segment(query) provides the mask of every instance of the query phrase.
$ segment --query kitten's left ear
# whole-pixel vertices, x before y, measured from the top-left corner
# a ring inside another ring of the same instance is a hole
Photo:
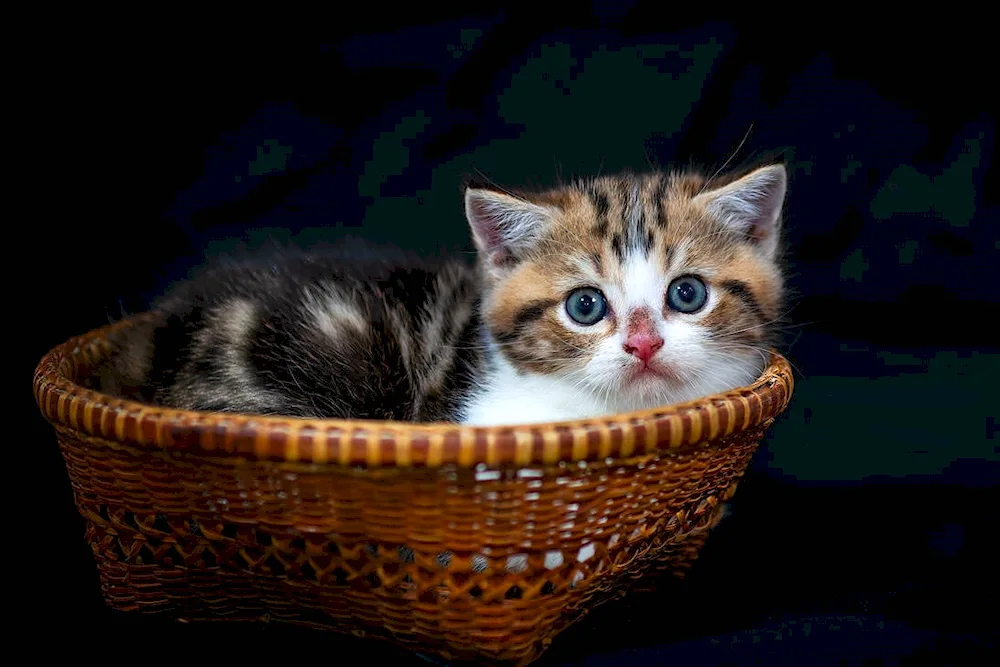
[[[532,203],[514,196],[486,189],[469,187],[465,193],[465,203],[466,215],[478,248],[490,270],[501,273],[532,250],[555,213],[550,207]]]
[[[760,168],[723,187],[700,194],[694,198],[695,202],[702,205],[718,222],[742,236],[767,258],[773,259],[777,252],[781,221],[781,214],[787,186],[787,173],[785,167],[779,164]]]

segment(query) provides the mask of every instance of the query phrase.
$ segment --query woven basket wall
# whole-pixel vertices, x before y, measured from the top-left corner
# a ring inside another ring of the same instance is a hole
[[[671,408],[596,420],[506,428],[474,428],[445,424],[326,421],[217,415],[149,407],[87,390],[90,371],[110,353],[104,336],[128,320],[65,342],[41,359],[34,378],[35,397],[43,414],[53,425],[97,563],[105,599],[115,609],[160,613],[178,619],[238,618],[296,623],[388,639],[413,650],[450,660],[526,664],[537,658],[559,632],[597,604],[626,590],[631,582],[657,571],[683,572],[692,562],[744,471],[764,431],[789,402],[793,385],[789,364],[777,354],[755,385]]]

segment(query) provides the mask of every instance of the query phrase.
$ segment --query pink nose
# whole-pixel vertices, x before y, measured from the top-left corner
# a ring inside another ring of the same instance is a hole
[[[663,346],[664,340],[658,334],[647,332],[638,332],[629,336],[624,345],[624,349],[626,353],[633,355],[640,359],[644,364],[648,364],[649,359]]]

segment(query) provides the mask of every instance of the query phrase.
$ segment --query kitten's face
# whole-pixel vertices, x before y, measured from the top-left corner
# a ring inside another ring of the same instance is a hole
[[[775,260],[785,180],[784,168],[767,166],[723,187],[709,186],[700,177],[657,174],[603,177],[539,195],[513,196],[488,190],[469,189],[466,196],[467,211],[479,248],[488,284],[484,310],[486,322],[501,355],[517,370],[551,377],[595,396],[615,409],[641,409],[687,400],[753,382],[764,365],[771,327],[781,305],[782,279]]]

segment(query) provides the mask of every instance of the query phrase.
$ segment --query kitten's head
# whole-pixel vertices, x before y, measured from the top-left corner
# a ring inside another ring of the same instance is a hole
[[[657,174],[604,176],[536,194],[512,193],[489,187],[467,187],[464,202],[486,282],[484,320],[502,358],[519,371],[546,376],[594,395],[615,410],[641,409],[687,400],[751,383],[762,369],[782,300],[783,280],[777,263],[782,205],[786,188],[786,171],[780,164],[759,168],[741,177],[711,182],[695,174]]]

